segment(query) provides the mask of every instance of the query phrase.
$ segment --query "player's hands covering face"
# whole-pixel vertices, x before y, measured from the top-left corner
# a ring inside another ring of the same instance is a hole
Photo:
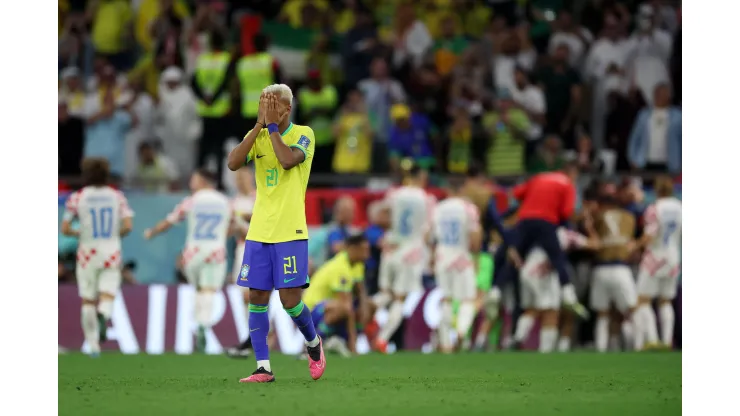
[[[267,94],[266,101],[265,120],[266,124],[276,123],[280,123],[280,111],[278,98],[273,94]]]
[[[258,117],[257,121],[266,125],[265,116],[267,102],[265,93],[262,93],[260,97],[258,109]]]

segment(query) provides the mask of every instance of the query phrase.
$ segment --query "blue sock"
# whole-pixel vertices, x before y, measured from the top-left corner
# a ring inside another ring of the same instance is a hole
[[[259,361],[269,360],[269,351],[267,343],[267,338],[269,331],[269,324],[268,305],[263,305],[253,304],[249,303],[249,320],[250,336],[252,340],[252,344],[256,360]]]
[[[289,309],[285,309],[304,336],[305,340],[310,343],[313,341],[317,340],[317,334],[312,319],[311,313],[308,307],[301,301],[299,304],[294,307]]]

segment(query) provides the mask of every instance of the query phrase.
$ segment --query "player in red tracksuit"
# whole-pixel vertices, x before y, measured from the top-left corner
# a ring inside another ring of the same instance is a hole
[[[557,232],[558,226],[569,219],[574,213],[576,201],[576,191],[575,184],[578,174],[577,166],[569,163],[562,171],[538,174],[513,189],[512,194],[520,203],[518,211],[518,222],[508,242],[508,246],[502,246],[496,254],[496,269],[494,281],[486,303],[486,309],[490,319],[495,319],[498,313],[502,288],[516,278],[518,269],[522,263],[522,257],[526,257],[534,247],[541,247],[546,253],[552,266],[557,272],[563,291],[563,304],[574,307],[579,314],[584,314],[585,310],[577,301],[566,266],[566,256],[559,243]]]

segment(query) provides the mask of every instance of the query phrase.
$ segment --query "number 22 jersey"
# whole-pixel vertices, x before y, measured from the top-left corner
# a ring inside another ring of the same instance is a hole
[[[246,161],[254,161],[257,192],[255,204],[249,230],[246,239],[252,241],[267,243],[277,243],[308,239],[308,234],[305,210],[305,195],[315,148],[314,132],[310,127],[292,124],[281,134],[283,142],[289,147],[298,149],[304,153],[304,159],[301,163],[289,170],[283,169],[277,158],[267,129],[262,129],[258,135]]]
[[[168,222],[175,224],[187,219],[187,234],[185,248],[182,255],[186,261],[196,253],[204,258],[211,256],[213,261],[220,261],[224,258],[229,228],[234,216],[233,203],[222,193],[213,189],[203,189],[184,199],[167,217]]]

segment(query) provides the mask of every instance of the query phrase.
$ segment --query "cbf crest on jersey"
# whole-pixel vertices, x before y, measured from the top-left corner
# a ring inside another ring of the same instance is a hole
[[[248,264],[244,264],[241,269],[240,275],[241,279],[242,280],[246,281],[250,268]]]
[[[309,145],[311,141],[310,140],[307,136],[303,135],[299,138],[299,139],[297,143],[299,145],[307,149],[308,149]]]

